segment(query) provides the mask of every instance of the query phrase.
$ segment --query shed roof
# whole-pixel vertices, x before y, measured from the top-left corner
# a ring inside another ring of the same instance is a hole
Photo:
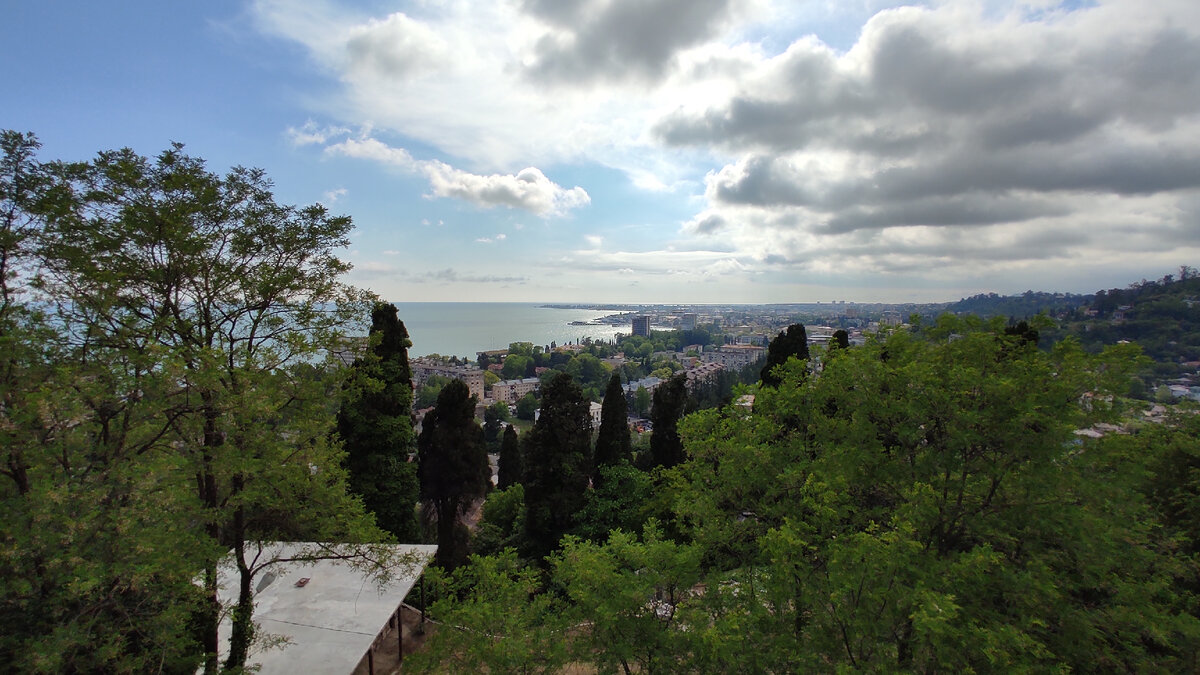
[[[247,666],[259,666],[262,674],[280,673],[347,674],[353,671],[410,590],[437,549],[436,545],[391,545],[381,547],[389,550],[402,562],[390,568],[390,577],[382,586],[363,564],[344,559],[327,559],[298,562],[273,562],[256,575],[253,585],[257,588],[253,618],[261,635],[286,638],[286,645],[264,649],[256,645],[247,662]],[[260,560],[283,559],[311,556],[315,551],[351,555],[358,547],[351,545],[328,545],[300,542],[263,542]],[[233,602],[237,595],[237,571],[231,554],[218,569],[219,597],[223,603]],[[232,630],[228,612],[219,626],[220,643],[225,650]]]

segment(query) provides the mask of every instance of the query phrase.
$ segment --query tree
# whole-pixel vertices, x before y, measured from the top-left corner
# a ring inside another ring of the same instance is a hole
[[[614,372],[609,380],[602,405],[601,420],[594,453],[595,465],[592,484],[599,485],[599,472],[601,467],[612,465],[631,460],[632,444],[628,424],[627,408],[619,373]]]
[[[832,334],[831,347],[839,349],[845,349],[849,348],[849,334],[843,329],[838,329]]]
[[[507,425],[503,435],[498,460],[498,488],[505,489],[520,482],[522,474],[522,465],[519,442],[515,426]]]
[[[639,385],[634,395],[634,408],[640,417],[644,417],[650,409],[652,400],[649,392],[644,386]]]
[[[683,462],[686,458],[682,441],[678,432],[678,424],[687,401],[686,374],[682,373],[661,384],[655,389],[651,414],[653,429],[650,441],[650,454],[648,466],[653,467],[661,466],[669,468]]]
[[[502,430],[502,423],[509,421],[512,418],[507,404],[502,401],[497,401],[484,409],[484,424],[485,438],[488,442],[489,448],[494,448],[499,441]]]
[[[526,377],[526,373],[533,365],[532,357],[521,354],[510,353],[504,360],[501,376],[505,379],[518,379]]]
[[[97,560],[71,570],[37,561],[38,545],[31,545],[26,584],[52,594],[62,615],[87,617],[86,636],[107,625],[112,632],[90,645],[99,659],[185,658],[189,651],[160,629],[193,608],[206,672],[218,669],[218,617],[216,565],[231,548],[238,578],[226,668],[243,667],[252,635],[253,578],[261,568],[247,559],[247,543],[262,539],[370,541],[381,537],[357,501],[347,498],[340,448],[329,442],[333,418],[327,402],[338,371],[315,371],[310,364],[364,317],[371,298],[338,280],[349,267],[333,254],[348,243],[349,218],[332,216],[320,205],[302,208],[277,204],[262,171],[238,168],[220,177],[175,144],[152,161],[127,150],[100,153],[91,163],[45,165],[38,197],[23,203],[39,225],[38,268],[29,279],[41,306],[53,314],[54,338],[40,351],[61,365],[63,392],[74,392],[44,410],[40,441],[24,448],[42,454],[54,446],[62,461],[25,472],[29,490],[21,512],[38,520],[62,511],[47,488],[73,493],[73,528],[91,521],[89,542],[57,543],[62,561]],[[192,570],[199,570],[201,602],[187,601]],[[160,632],[125,631],[131,620]],[[84,664],[59,662],[63,670],[87,669]],[[125,602],[137,612],[117,619]]]
[[[563,617],[561,603],[550,594],[539,594],[539,576],[537,570],[519,565],[514,552],[509,550],[493,557],[471,556],[470,563],[455,570],[453,575],[431,573],[429,581],[441,599],[433,603],[431,611],[444,626],[430,636],[425,648],[405,660],[405,672],[472,672],[509,673],[524,675],[558,673],[567,661],[565,634],[569,628]]]
[[[540,414],[532,429],[525,433],[522,451],[523,474],[522,479],[526,501],[526,548],[531,557],[541,559],[554,549],[562,535],[569,531],[573,516],[583,505],[592,470],[591,421],[588,402],[584,399],[579,386],[566,373],[558,373],[543,387]]]
[[[944,316],[923,338],[898,331],[828,362],[820,378],[806,378],[804,363],[796,360],[775,370],[785,386],[760,391],[751,415],[705,411],[689,418],[684,433],[693,459],[677,473],[690,486],[675,498],[690,538],[703,543],[733,584],[709,587],[701,607],[740,618],[736,624],[713,619],[714,632],[743,639],[758,671],[802,671],[847,667],[870,671],[1111,669],[1120,671],[1189,669],[1175,644],[1194,644],[1197,626],[1161,587],[1156,527],[1135,494],[1120,487],[1139,472],[1115,463],[1113,454],[1078,448],[1071,431],[1113,413],[1103,400],[1081,409],[1080,395],[1121,387],[1140,362],[1123,346],[1093,358],[1068,341],[1047,353],[1004,333],[1002,322],[985,325]],[[733,654],[699,652],[691,669],[725,670],[741,661]]]
[[[516,403],[516,415],[518,419],[529,421],[533,420],[540,404],[533,393],[527,393]]]
[[[776,367],[786,363],[789,358],[794,357],[804,361],[809,360],[809,352],[806,333],[803,324],[791,324],[785,331],[781,331],[769,344],[766,363],[763,367],[760,376],[761,381],[764,386],[775,387],[779,385],[782,380],[774,372]]]
[[[466,561],[466,536],[459,522],[461,515],[472,502],[485,494],[490,480],[490,474],[483,431],[474,418],[475,401],[466,384],[458,380],[453,380],[441,390],[435,409],[426,414],[418,441],[420,489],[421,498],[428,506],[437,522],[437,564],[449,571]]]
[[[403,542],[419,542],[420,530],[414,513],[419,494],[416,464],[409,461],[409,454],[416,449],[411,423],[412,387],[406,349],[412,344],[393,304],[377,303],[372,311],[368,353],[355,360],[346,383],[345,396],[337,417],[337,429],[346,450],[350,489],[362,497],[366,508],[375,514],[377,524]]]

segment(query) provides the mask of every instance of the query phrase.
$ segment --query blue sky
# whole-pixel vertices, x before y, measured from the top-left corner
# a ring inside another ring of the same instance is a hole
[[[1196,265],[1200,236],[1200,2],[938,2],[912,6],[881,2],[737,0],[533,0],[366,2],[260,0],[253,2],[11,2],[0,15],[5,81],[0,127],[35,132],[43,143],[42,158],[80,159],[124,145],[151,156],[178,140],[217,171],[237,164],[264,168],[284,203],[322,203],[354,218],[350,280],[395,301],[709,302],[942,301],[984,291],[1063,290],[1090,292]]]

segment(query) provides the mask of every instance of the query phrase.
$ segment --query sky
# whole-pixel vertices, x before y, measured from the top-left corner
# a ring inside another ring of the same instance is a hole
[[[1,128],[35,132],[43,144],[40,159],[87,159],[99,151],[126,146],[151,157],[177,141],[219,173],[237,165],[264,168],[284,204],[322,204],[353,219],[349,281],[393,301],[500,301],[602,303],[939,302],[983,292],[1064,291],[1087,293],[1200,266],[1200,3],[1181,0],[890,3],[871,0],[422,0],[410,1],[268,0],[179,3],[62,1],[8,3],[0,10]]]

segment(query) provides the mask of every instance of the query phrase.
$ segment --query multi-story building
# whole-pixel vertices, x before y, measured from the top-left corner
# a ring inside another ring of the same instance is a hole
[[[718,363],[727,368],[732,369],[741,368],[757,361],[764,356],[766,350],[762,346],[748,345],[724,345],[716,350],[704,352],[701,356],[702,362]]]
[[[482,401],[484,397],[485,380],[483,370],[461,366],[452,366],[428,361],[419,358],[411,361],[410,365],[414,386],[418,387],[422,386],[434,375],[463,381],[468,387],[470,393]]]
[[[632,317],[631,331],[633,335],[637,335],[649,337],[650,333],[650,323],[651,317],[647,315],[636,315]]]
[[[693,313],[684,313],[681,318],[681,328],[684,330],[693,330],[696,328],[697,320],[697,314]]]
[[[492,384],[492,398],[505,403],[514,404],[527,394],[536,392],[540,386],[540,380],[536,378],[522,378],[524,379],[504,380]]]

